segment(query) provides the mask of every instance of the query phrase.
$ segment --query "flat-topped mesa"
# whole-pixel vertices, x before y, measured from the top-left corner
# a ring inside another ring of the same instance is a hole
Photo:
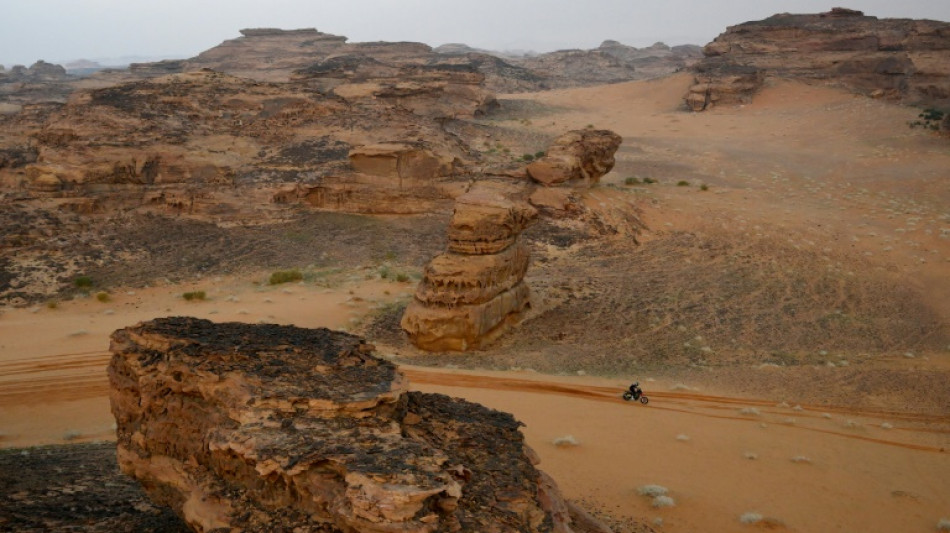
[[[305,36],[311,38],[341,40],[346,40],[345,37],[322,33],[315,28],[302,28],[289,30],[277,28],[248,28],[239,30],[242,36],[247,37],[284,36]]]
[[[286,81],[293,71],[315,61],[322,60],[346,46],[347,37],[323,33],[312,28],[292,30],[284,30],[271,28],[241,29],[241,37],[224,41],[219,45],[202,52],[197,56],[186,61],[185,68],[189,70],[208,68],[217,71],[258,80],[277,81]]]
[[[784,13],[730,27],[704,48],[705,59],[696,65],[697,79],[686,98],[688,108],[699,111],[717,104],[746,102],[761,86],[766,75],[834,83],[866,95],[889,98],[907,104],[944,107],[950,105],[950,22],[904,19],[882,19],[844,8],[836,8],[824,13],[805,15]]]
[[[111,405],[117,422],[118,456],[122,471],[138,480],[156,503],[170,506],[193,530],[204,533],[217,530],[322,532],[419,533],[458,531],[515,532],[572,531],[568,507],[553,482],[534,467],[532,451],[526,446],[513,416],[440,395],[407,392],[407,382],[393,364],[372,355],[372,346],[347,333],[264,324],[216,323],[195,318],[173,317],[145,322],[113,333],[109,371]]]
[[[529,254],[519,235],[537,217],[537,211],[525,201],[525,187],[502,182],[480,181],[456,200],[456,206],[448,231],[448,250],[434,258],[425,268],[423,279],[402,318],[401,325],[415,345],[426,350],[463,351],[480,348],[491,342],[519,320],[530,304],[530,290],[523,280],[529,264]]]
[[[556,138],[544,156],[528,165],[526,169],[528,175],[535,181],[545,186],[564,185],[588,187],[599,182],[600,178],[611,170],[615,163],[614,156],[622,141],[620,136],[609,130],[582,129],[570,131]]]

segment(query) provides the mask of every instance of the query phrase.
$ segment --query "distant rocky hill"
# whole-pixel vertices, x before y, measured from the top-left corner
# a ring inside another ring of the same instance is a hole
[[[70,77],[64,67],[41,60],[28,67],[21,65],[16,65],[8,70],[0,66],[0,114],[18,111],[21,104],[26,102],[56,100],[63,101],[73,88],[69,83]]]
[[[435,48],[436,53],[457,57],[465,57],[479,66],[479,70],[486,74],[486,86],[497,92],[520,92],[604,84],[659,77],[687,68],[702,57],[701,47],[693,45],[670,47],[663,43],[657,43],[649,47],[639,49],[608,39],[597,48],[588,50],[574,49],[535,55],[514,56],[501,53],[473,49],[456,44]]]
[[[746,101],[760,88],[766,76],[786,77],[841,85],[861,94],[889,99],[912,105],[950,108],[950,23],[928,20],[882,19],[844,8],[836,8],[826,13],[801,15],[785,13],[731,27],[703,49],[705,58],[695,66],[696,81],[687,98],[687,105],[696,112],[718,104]]]
[[[268,29],[241,29],[241,37],[227,41],[188,60],[132,64],[131,72],[141,75],[160,75],[206,68],[236,76],[269,81],[287,81],[300,69],[311,69],[325,61],[340,63],[344,57],[352,62],[368,58],[393,67],[412,65],[419,66],[449,63],[468,66],[484,75],[487,88],[496,92],[532,91],[627,81],[661,76],[685,68],[702,57],[700,47],[692,45],[670,47],[660,42],[641,50],[608,39],[598,48],[590,50],[564,50],[544,54],[519,56],[473,48],[463,44],[447,44],[434,49],[424,43],[406,42],[382,42],[348,43],[346,37],[324,33],[311,28],[292,30]]]

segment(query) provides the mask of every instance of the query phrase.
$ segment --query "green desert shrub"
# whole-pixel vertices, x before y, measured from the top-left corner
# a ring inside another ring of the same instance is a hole
[[[96,294],[96,298],[99,302],[103,302],[103,303],[111,301],[111,297],[108,292],[102,291],[101,291]]]
[[[547,152],[543,151],[539,151],[535,153],[534,156],[537,159],[539,159],[545,156]]]
[[[635,185],[640,183],[640,182],[639,178],[635,177],[629,177],[625,178],[624,183],[627,185]]]
[[[941,121],[944,119],[945,115],[944,111],[934,108],[928,108],[918,114],[918,119],[909,123],[911,128],[921,127],[935,131],[939,131]]]
[[[658,180],[651,178],[647,177],[642,180],[644,184],[653,184],[658,183]]]
[[[700,190],[703,191],[708,191],[709,187],[707,184],[703,184],[700,186]]]
[[[524,160],[529,162],[534,160],[534,155],[529,153],[527,153],[522,156],[523,161]]]
[[[206,295],[205,291],[191,291],[183,293],[182,297],[187,301],[204,300],[206,299]]]
[[[276,271],[271,274],[268,282],[270,285],[274,285],[302,280],[303,276],[300,271],[296,269]]]
[[[679,180],[676,185],[679,186],[683,187],[685,186],[689,186],[690,184],[688,181],[684,180]]]
[[[83,289],[87,289],[93,286],[93,282],[92,278],[88,276],[83,275],[75,278],[73,282],[76,288]]]

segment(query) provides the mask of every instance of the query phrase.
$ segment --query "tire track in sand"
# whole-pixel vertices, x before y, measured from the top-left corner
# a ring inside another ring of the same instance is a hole
[[[603,402],[623,402],[620,388],[599,386],[575,385],[489,376],[463,375],[403,368],[411,383],[450,387],[472,388],[569,396]],[[648,408],[670,411],[711,418],[758,423],[759,419],[738,415],[728,415],[705,412],[700,409],[721,408],[735,409],[737,405],[775,406],[775,402],[758,399],[727,397],[684,392],[659,392],[647,391],[649,397],[667,399],[671,405],[658,405],[656,401],[649,403]],[[820,428],[797,425],[782,425],[790,429],[809,431],[907,449],[935,453],[947,453],[944,448],[919,444],[896,441]],[[950,424],[950,415],[933,415],[910,413],[894,413],[875,410],[858,410],[839,407],[820,407],[808,406],[809,409],[828,411],[833,410],[839,413],[855,416],[891,416],[918,423],[935,424]],[[950,434],[950,430],[924,427],[923,432]],[[918,428],[894,428],[914,433]]]
[[[52,403],[108,396],[108,384],[106,369],[111,354],[107,352],[79,352],[17,359],[0,362],[0,406],[5,407],[38,403]],[[555,395],[602,402],[624,402],[620,397],[622,390],[616,387],[566,384],[546,381],[466,374],[457,374],[414,368],[402,367],[402,371],[412,383],[428,385]],[[762,399],[729,397],[686,392],[646,391],[653,400],[649,408],[719,419],[752,422],[758,420],[747,416],[712,412],[735,409],[739,406],[774,407],[774,402]],[[806,406],[794,416],[816,418],[820,416],[809,412],[831,412],[853,416],[885,417],[932,426],[915,428],[894,428],[909,432],[950,434],[949,430],[932,427],[950,425],[950,415],[937,415],[826,406]],[[783,425],[787,428],[814,432],[926,452],[945,453],[944,448],[877,438],[868,436],[800,425]],[[784,414],[777,411],[764,411],[776,415]],[[661,405],[658,399],[666,400]]]

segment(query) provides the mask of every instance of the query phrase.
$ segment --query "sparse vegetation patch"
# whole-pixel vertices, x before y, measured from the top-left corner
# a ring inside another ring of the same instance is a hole
[[[910,122],[909,124],[911,128],[922,128],[934,131],[939,131],[941,123],[946,115],[944,111],[934,108],[928,108],[918,114],[918,119]]]
[[[273,272],[267,282],[271,285],[275,285],[303,280],[303,275],[298,269],[293,269],[291,270],[285,270]]]
[[[206,299],[206,292],[201,290],[197,291],[191,291],[183,293],[182,296],[186,301],[202,301]]]

